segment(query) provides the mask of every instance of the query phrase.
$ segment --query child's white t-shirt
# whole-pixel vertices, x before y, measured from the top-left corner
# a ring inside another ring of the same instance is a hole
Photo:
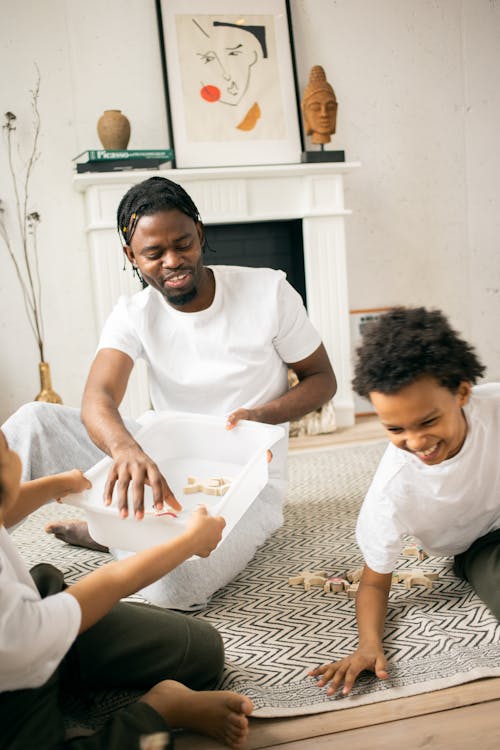
[[[150,287],[130,297],[121,297],[104,325],[97,349],[112,348],[124,352],[133,360],[143,358],[147,364],[151,400],[154,409],[226,416],[237,408],[261,405],[284,394],[288,386],[287,363],[298,362],[311,354],[321,345],[321,338],[308,317],[300,295],[287,281],[284,272],[271,269],[216,265],[211,267],[215,280],[215,297],[209,308],[198,312],[184,312],[171,307],[157,290]],[[271,475],[284,475],[286,459],[286,441],[279,441],[283,445],[273,447],[274,458],[270,468]]]
[[[80,605],[72,595],[62,592],[42,599],[27,568],[4,527],[0,525],[0,692],[39,687],[49,679],[77,637],[81,621]]]
[[[400,554],[404,536],[414,536],[429,554],[437,556],[451,556],[463,552],[478,538],[500,526],[500,384],[493,383],[474,387],[469,403],[464,408],[468,429],[464,444],[457,455],[435,466],[428,466],[415,456],[390,444],[380,462],[359,514],[356,529],[356,538],[367,565],[377,573],[388,573],[393,570]]]

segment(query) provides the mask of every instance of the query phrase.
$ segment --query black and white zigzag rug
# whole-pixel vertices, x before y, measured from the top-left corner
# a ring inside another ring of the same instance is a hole
[[[341,658],[354,650],[357,641],[354,602],[343,593],[325,593],[320,586],[305,591],[302,586],[289,586],[288,579],[305,569],[324,570],[330,575],[362,566],[362,560],[354,538],[354,524],[359,507],[386,444],[380,442],[350,447],[339,447],[290,455],[290,488],[285,508],[285,525],[262,547],[244,572],[215,595],[205,612],[192,615],[207,620],[220,631],[226,646],[226,669],[222,686],[248,695],[255,705],[254,717],[281,717],[324,712],[431,691],[486,677],[500,675],[500,625],[466,583],[455,578],[448,558],[430,558],[422,562],[401,555],[400,569],[422,568],[439,572],[439,578],[430,589],[419,586],[407,590],[401,583],[392,587],[384,645],[390,661],[390,678],[383,682],[366,672],[348,697],[326,695],[306,673],[312,666]],[[46,559],[61,569],[70,583],[110,558],[106,555],[63,545],[42,531],[49,517],[68,517],[68,509],[54,503],[38,512],[13,534],[29,566]],[[105,702],[98,700],[102,714],[121,701],[121,697]]]

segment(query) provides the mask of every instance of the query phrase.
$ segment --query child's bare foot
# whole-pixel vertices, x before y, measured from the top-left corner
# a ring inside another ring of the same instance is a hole
[[[109,552],[108,547],[102,545],[95,541],[89,534],[87,522],[79,519],[69,519],[61,521],[53,521],[45,526],[45,531],[54,535],[58,539],[71,545],[78,546],[102,552]]]
[[[167,680],[159,683],[140,699],[147,703],[161,715],[172,729],[179,728],[188,729],[214,738],[233,748],[240,748],[248,737],[248,718],[254,707],[249,698],[230,691],[194,691],[178,682]]]

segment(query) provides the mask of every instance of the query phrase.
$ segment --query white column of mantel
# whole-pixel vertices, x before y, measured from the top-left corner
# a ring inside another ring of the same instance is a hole
[[[107,318],[121,295],[129,296],[141,290],[141,285],[133,274],[129,263],[124,264],[124,259],[115,225],[116,206],[129,185],[118,187],[106,186],[100,187],[92,186],[85,193],[87,220],[87,231],[96,322],[96,343]],[[137,418],[150,408],[150,404],[146,363],[139,359],[135,364],[128,383],[126,393],[120,406],[122,417]]]
[[[351,354],[345,247],[344,216],[334,215],[333,216],[311,217],[303,218],[303,236],[307,302],[309,317],[320,333],[335,372],[338,386],[334,401],[337,426],[342,427],[353,425],[355,420],[353,395],[351,388]]]

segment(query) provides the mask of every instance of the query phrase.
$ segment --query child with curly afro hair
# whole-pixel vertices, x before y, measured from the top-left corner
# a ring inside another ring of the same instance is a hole
[[[356,602],[359,642],[355,652],[339,661],[323,665],[310,672],[331,696],[341,687],[344,694],[348,694],[361,671],[372,670],[380,680],[388,677],[387,662],[382,643],[387,604],[393,571],[406,536],[414,536],[428,554],[454,557],[454,572],[469,584],[500,621],[500,465],[498,449],[500,442],[500,383],[475,385],[485,370],[471,345],[461,338],[441,312],[420,307],[413,308],[397,307],[366,326],[356,365],[353,386],[358,394],[370,399],[390,441],[367,493],[357,521],[356,536],[365,561]]]

